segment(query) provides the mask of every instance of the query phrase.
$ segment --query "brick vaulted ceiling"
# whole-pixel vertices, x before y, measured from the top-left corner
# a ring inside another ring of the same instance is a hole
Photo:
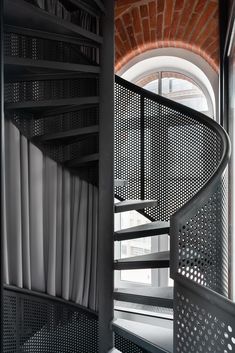
[[[173,47],[186,49],[200,55],[217,71],[219,66],[219,36],[218,13],[218,0],[116,0],[115,14],[116,38],[116,71],[137,55],[151,49]]]

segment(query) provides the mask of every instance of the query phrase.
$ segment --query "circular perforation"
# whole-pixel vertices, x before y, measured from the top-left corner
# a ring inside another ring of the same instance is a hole
[[[145,214],[153,220],[169,220],[170,216],[196,194],[215,171],[221,158],[221,137],[209,127],[196,119],[197,112],[191,113],[183,112],[173,108],[168,104],[161,101],[155,101],[146,97],[141,103],[141,93],[133,92],[132,88],[116,83],[115,108],[115,178],[128,180],[129,184],[125,187],[116,187],[116,196],[122,199],[140,198],[142,185],[144,185],[144,198],[158,200],[158,206],[145,210]],[[144,153],[144,162],[141,166],[141,153]],[[141,169],[144,174],[144,177],[141,184]],[[144,110],[141,117],[141,104]],[[145,130],[141,132],[141,123]],[[143,142],[141,142],[141,134],[143,134]]]
[[[209,303],[204,302],[201,304],[202,301],[199,297],[197,301],[189,295],[185,294],[185,290],[177,290],[175,299],[176,303],[175,308],[175,318],[176,322],[175,329],[175,345],[177,353],[227,353],[235,351],[235,332],[234,319],[229,320],[228,315],[223,315],[223,319],[216,308]]]
[[[226,174],[218,186],[216,191],[208,198],[208,202],[201,206],[198,210],[179,230],[178,247],[179,251],[178,256],[179,261],[178,268],[178,272],[191,280],[209,288],[222,294],[227,295],[228,280],[227,276],[228,263],[227,236],[227,191]]]
[[[35,298],[29,295],[4,291],[4,353],[23,352],[33,353],[58,352],[62,353],[66,352],[73,353],[81,352],[86,353],[97,353],[98,349],[98,319],[93,315],[77,309],[75,306],[62,304],[56,301],[43,299],[39,298]]]
[[[149,353],[145,350],[144,350],[129,340],[121,336],[116,333],[115,334],[115,346],[120,352],[127,353]]]
[[[81,97],[98,96],[98,83],[97,78],[80,78],[78,79],[51,80],[33,81],[23,81],[12,83],[6,83],[4,91],[6,103],[14,103],[30,101],[36,101],[34,102],[43,101],[54,100],[70,98]]]

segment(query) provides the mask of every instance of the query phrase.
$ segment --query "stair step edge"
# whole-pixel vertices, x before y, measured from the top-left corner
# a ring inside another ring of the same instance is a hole
[[[120,289],[116,289],[113,294],[114,300],[134,303],[148,305],[158,306],[160,307],[173,308],[173,287],[159,288],[149,288],[135,287],[137,288],[133,288],[133,292],[131,292],[131,288],[129,293],[127,288]],[[157,293],[158,291],[159,289],[159,293]],[[166,291],[164,294],[164,290]],[[143,292],[146,291],[146,293]]]
[[[122,319],[117,319],[112,323],[113,331],[116,333],[137,345],[145,350],[150,353],[173,353],[173,330],[169,329],[142,323],[138,322],[133,322],[128,320]]]
[[[114,206],[115,212],[116,213],[125,212],[135,210],[140,210],[145,208],[158,206],[159,202],[158,200],[127,200],[116,203]]]
[[[169,235],[170,230],[170,226],[169,222],[165,222],[158,221],[154,222],[148,223],[141,225],[124,229],[114,232],[114,240],[117,241],[139,238],[153,236],[158,235],[162,235],[166,234]]]

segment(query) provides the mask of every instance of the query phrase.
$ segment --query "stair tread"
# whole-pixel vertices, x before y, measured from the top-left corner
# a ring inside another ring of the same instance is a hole
[[[169,267],[170,256],[170,252],[168,251],[162,251],[164,252],[160,252],[137,256],[115,260],[114,265],[115,270],[133,269],[154,268],[164,268]]]
[[[114,332],[131,341],[136,344],[140,347],[151,353],[173,353],[173,329],[160,327],[160,326],[151,325],[144,323],[137,322],[124,319],[116,319],[112,325]]]
[[[115,204],[115,213],[124,212],[134,210],[139,210],[143,209],[147,207],[153,207],[158,205],[158,201],[156,200],[124,200],[126,201],[122,201]]]
[[[168,234],[170,229],[170,222],[156,221],[155,222],[151,222],[146,224],[141,225],[120,230],[115,232],[114,235],[115,240],[125,240],[135,238],[151,236],[155,235]]]
[[[75,63],[63,62],[44,60],[36,60],[28,58],[23,58],[6,56],[4,60],[4,66],[5,64],[7,69],[8,65],[11,72],[14,70],[14,75],[18,71],[24,69],[28,72],[30,68],[31,69],[39,70],[40,74],[42,69],[49,70],[57,70],[77,72],[94,73],[99,73],[100,71],[100,67],[95,65],[77,64]],[[32,76],[32,71],[31,74]]]
[[[74,159],[71,160],[65,163],[66,166],[69,167],[77,167],[84,164],[92,162],[95,162],[99,160],[99,154],[97,153],[93,153],[95,154],[90,154]]]
[[[132,297],[130,296],[142,297],[140,296],[145,297],[148,299],[152,298],[155,299],[165,299],[171,301],[173,300],[173,287],[132,287],[130,288],[119,288],[115,289],[114,296],[115,300],[121,300],[117,298],[119,298],[127,296]],[[143,303],[146,303],[146,299],[145,302]]]
[[[98,133],[99,129],[99,126],[97,125],[91,125],[93,126],[89,126],[81,128],[64,131],[47,134],[39,136],[37,136],[32,140],[37,141],[48,141],[53,140],[66,138],[71,137],[81,136],[91,134]]]
[[[95,96],[94,97],[90,96],[92,97],[77,97],[73,98],[57,99],[52,100],[34,101],[13,102],[5,104],[6,109],[30,109],[37,110],[46,109],[52,107],[57,107],[71,105],[78,106],[80,105],[95,104],[99,103],[99,97]]]
[[[9,0],[4,0],[4,6],[5,11],[4,14],[6,19],[5,23],[16,26],[22,26],[22,23],[27,23],[27,27],[38,30],[42,28],[49,33],[54,32],[58,34],[68,35],[79,36],[83,37],[99,45],[103,42],[102,37],[84,29],[68,21],[50,13],[24,0],[19,1]]]

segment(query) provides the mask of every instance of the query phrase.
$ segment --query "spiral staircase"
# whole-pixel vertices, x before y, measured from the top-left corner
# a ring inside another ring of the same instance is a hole
[[[136,210],[150,220],[148,224],[118,231],[106,237],[109,246],[106,252],[113,262],[111,251],[114,242],[143,237],[166,235],[170,236],[170,251],[153,253],[146,255],[122,259],[115,259],[113,268],[108,268],[109,273],[116,271],[149,268],[170,268],[171,277],[174,281],[174,288],[138,288],[131,290],[116,288],[111,299],[112,282],[109,278],[103,288],[102,305],[99,313],[69,302],[43,294],[8,286],[4,287],[4,340],[2,349],[3,353],[30,352],[107,353],[106,346],[110,346],[110,340],[104,345],[98,343],[114,332],[114,346],[111,352],[136,353],[227,353],[235,351],[235,306],[228,298],[228,249],[227,172],[230,150],[229,139],[223,128],[213,120],[191,109],[146,91],[116,76],[115,91],[115,133],[114,174],[115,196],[120,202],[114,205],[115,213]],[[108,57],[109,50],[105,37],[105,26],[100,26],[107,10],[101,0],[75,0],[51,2],[51,6],[45,7],[50,1],[5,0],[4,10],[4,71],[5,117],[13,122],[26,137],[53,159],[76,174],[92,183],[105,184],[98,176],[106,174],[105,164],[113,153],[105,150],[108,120],[107,109],[100,108],[108,98],[108,90],[104,83],[111,80],[110,76],[104,78],[107,67],[99,56]],[[159,327],[124,319],[116,319],[111,323],[112,312],[110,302],[116,300],[174,309],[174,319],[172,329]],[[113,216],[112,204],[108,211]],[[106,313],[105,300],[109,304]]]
[[[160,252],[129,258],[117,259],[114,264],[114,270],[125,270],[149,268],[170,268],[171,277],[174,281],[174,288],[135,287],[131,289],[116,289],[113,296],[117,300],[174,309],[174,323],[171,329],[119,318],[112,324],[116,335],[116,348],[122,352],[181,352],[225,353],[235,351],[235,305],[227,299],[228,293],[228,240],[227,167],[230,151],[229,139],[221,126],[211,119],[193,110],[146,91],[116,76],[115,97],[115,177],[119,182],[115,189],[115,197],[121,201],[115,205],[115,212],[138,210],[149,219],[151,223],[117,231],[114,235],[115,241],[168,234],[170,238],[170,252]],[[121,186],[120,179],[125,181]]]

